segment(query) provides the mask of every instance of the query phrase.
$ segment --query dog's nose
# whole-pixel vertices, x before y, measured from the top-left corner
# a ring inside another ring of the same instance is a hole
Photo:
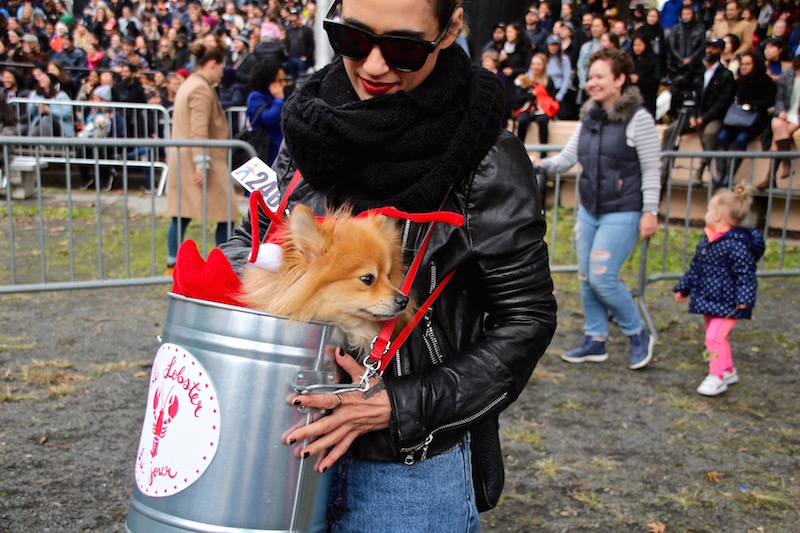
[[[408,304],[409,298],[403,294],[399,294],[395,296],[395,302],[398,308],[402,310],[405,309],[406,305]]]

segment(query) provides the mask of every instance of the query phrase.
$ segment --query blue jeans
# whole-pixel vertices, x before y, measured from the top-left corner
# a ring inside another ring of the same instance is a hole
[[[299,57],[289,57],[283,65],[284,70],[292,79],[296,81],[300,79],[305,72],[307,71],[308,67],[307,62]]]
[[[411,465],[354,460],[349,454],[338,461],[339,466],[333,479],[329,503],[329,517],[333,518],[332,533],[359,532],[382,533],[414,533],[430,531],[475,533],[480,531],[480,521],[475,501],[472,479],[471,454],[467,437],[446,452]]]
[[[173,217],[168,228],[167,237],[168,250],[167,267],[172,267],[176,264],[178,250],[181,243],[186,237],[186,231],[192,218],[180,218],[180,242],[178,239],[178,224],[179,218]],[[219,222],[215,234],[216,245],[218,246],[222,243],[228,241],[228,222]]]
[[[574,236],[577,249],[579,277],[582,301],[585,317],[585,335],[607,338],[608,334],[608,312],[612,312],[624,334],[628,336],[637,334],[642,329],[643,324],[632,296],[618,276],[620,268],[632,250],[639,234],[639,220],[642,214],[637,211],[621,212],[598,215],[591,214],[581,206],[578,211],[578,215],[574,230]]]

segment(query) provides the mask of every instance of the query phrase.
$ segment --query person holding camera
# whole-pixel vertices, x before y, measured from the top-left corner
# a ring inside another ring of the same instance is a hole
[[[735,96],[736,86],[733,74],[720,63],[720,58],[725,46],[723,39],[711,39],[706,42],[704,62],[705,70],[701,76],[697,79],[695,84],[690,85],[694,92],[695,106],[687,111],[689,118],[687,125],[681,133],[696,130],[699,136],[704,150],[711,151],[716,150],[717,144],[717,137],[722,127],[722,121]],[[669,142],[676,127],[675,121],[665,129],[662,139],[662,152],[670,149]],[[693,179],[695,185],[702,185],[702,176],[704,169],[709,165],[709,160],[703,160],[696,171]],[[662,185],[663,179],[667,176],[662,176]]]

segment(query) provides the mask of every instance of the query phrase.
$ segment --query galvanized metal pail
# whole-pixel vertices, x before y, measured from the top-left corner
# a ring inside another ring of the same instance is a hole
[[[299,379],[307,382],[330,383],[335,382],[335,365],[332,360],[333,347],[343,344],[342,334],[329,324],[295,322],[245,309],[168,294],[170,298],[162,345],[156,356],[150,378],[147,409],[135,466],[135,483],[125,528],[132,533],[263,531],[324,531],[329,475],[314,472],[314,459],[297,459],[281,438],[290,427],[306,424],[322,413],[303,413],[285,403]]]

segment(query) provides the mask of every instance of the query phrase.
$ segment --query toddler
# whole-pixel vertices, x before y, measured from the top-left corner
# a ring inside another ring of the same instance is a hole
[[[741,227],[749,209],[746,187],[740,185],[733,191],[721,188],[710,200],[705,216],[705,235],[698,244],[689,269],[674,288],[676,302],[683,302],[690,295],[689,313],[703,313],[705,322],[705,345],[709,354],[709,373],[696,391],[702,395],[713,396],[726,392],[728,385],[738,382],[738,375],[733,363],[728,336],[738,319],[750,319],[752,308],[755,304],[757,284],[756,273],[757,262],[764,253],[765,245],[762,235],[755,229]]]

